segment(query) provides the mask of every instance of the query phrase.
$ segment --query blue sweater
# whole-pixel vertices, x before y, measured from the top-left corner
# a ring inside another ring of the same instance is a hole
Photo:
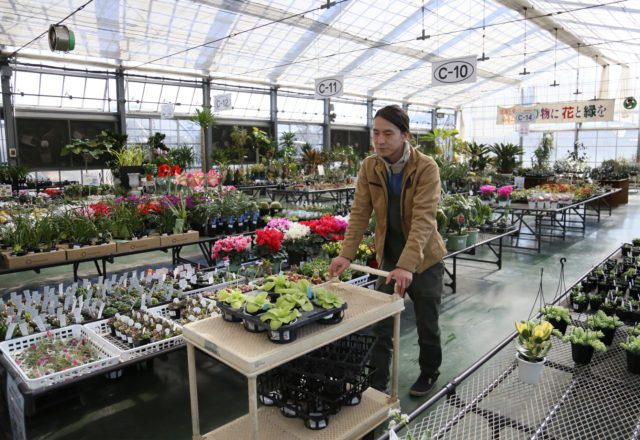
[[[389,195],[400,195],[401,193],[404,167],[401,172],[397,173],[392,173],[389,169],[387,174],[388,180],[388,191]]]

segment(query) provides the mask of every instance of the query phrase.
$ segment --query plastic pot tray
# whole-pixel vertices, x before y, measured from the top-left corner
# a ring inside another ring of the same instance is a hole
[[[110,329],[106,319],[86,324],[85,325],[98,335],[114,350],[118,353],[119,357],[122,362],[165,350],[185,344],[184,339],[181,334],[170,338],[137,347],[131,348],[128,344],[124,344],[121,340],[111,335]],[[183,328],[167,318],[162,318],[169,321],[173,325],[181,329]]]
[[[10,360],[10,364],[14,370],[18,373],[29,389],[36,389],[48,386],[63,381],[67,381],[86,374],[91,373],[97,370],[117,365],[119,361],[118,354],[118,350],[103,340],[90,329],[82,325],[73,325],[58,329],[50,330],[54,336],[64,338],[70,337],[79,338],[85,338],[91,346],[98,354],[99,360],[62,371],[37,378],[29,378],[19,366],[15,362],[15,357],[16,353],[20,352],[41,340],[48,337],[46,332],[43,332],[7,341],[0,343],[0,351]]]
[[[219,301],[217,305],[226,321],[232,322],[241,320],[248,331],[257,332],[266,331],[269,340],[275,343],[283,344],[292,342],[297,339],[297,330],[313,322],[325,324],[335,324],[341,321],[348,303],[345,303],[339,308],[326,309],[314,304],[314,310],[307,312],[301,310],[301,315],[292,323],[282,326],[276,330],[271,330],[269,323],[262,322],[260,318],[262,314],[253,315],[246,313],[241,309],[234,309]]]

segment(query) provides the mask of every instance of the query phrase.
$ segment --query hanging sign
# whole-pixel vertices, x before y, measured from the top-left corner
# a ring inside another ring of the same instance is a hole
[[[323,99],[333,97],[338,97],[343,95],[344,75],[337,75],[335,76],[317,79],[315,81],[315,97]]]
[[[503,125],[518,123],[523,119],[530,123],[566,123],[589,122],[612,121],[614,116],[615,102],[614,98],[605,100],[598,100],[571,102],[566,102],[539,104],[532,106],[528,106],[498,107],[496,124]]]
[[[431,85],[436,86],[455,85],[459,84],[472,83],[477,81],[477,55],[463,58],[443,60],[432,64],[432,80]]]
[[[522,122],[518,124],[518,131],[520,136],[525,136],[529,135],[530,131],[530,124],[527,122]]]
[[[214,110],[215,112],[227,110],[232,110],[232,98],[231,94],[221,94],[223,95],[218,95],[214,97]]]
[[[174,111],[175,107],[174,104],[170,103],[165,103],[160,106],[161,112],[161,119],[170,119],[174,117]]]

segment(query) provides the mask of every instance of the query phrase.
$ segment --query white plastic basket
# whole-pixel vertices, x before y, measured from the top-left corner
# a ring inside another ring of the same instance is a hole
[[[223,288],[245,282],[245,277],[239,277],[238,279],[201,288],[185,292],[183,294],[184,297],[191,297],[199,294],[212,293]]]
[[[347,283],[357,286],[360,286],[370,281],[370,277],[369,273],[364,275],[347,281]]]
[[[107,319],[84,324],[103,339],[112,349],[116,350],[122,362],[165,350],[169,349],[176,346],[184,345],[185,341],[181,335],[148,344],[138,347],[131,348],[127,345],[123,343],[118,339],[112,336]],[[181,329],[175,322],[169,321],[173,325]]]
[[[148,309],[148,312],[156,316],[159,316],[168,320],[175,324],[178,328],[182,329],[184,326],[173,319],[170,315],[169,305],[163,305],[155,307]],[[216,301],[208,298],[200,298],[208,303],[213,303],[214,307],[216,305]],[[215,313],[210,316],[215,316],[219,313]]]
[[[97,353],[100,359],[93,362],[37,378],[29,378],[22,369],[15,362],[16,354],[43,339],[48,337],[46,332],[39,333],[7,341],[0,343],[0,351],[9,359],[12,366],[31,390],[52,385],[56,383],[73,379],[80,376],[119,364],[119,351],[113,347],[88,328],[82,325],[73,325],[59,329],[51,330],[52,335],[58,338],[84,338]]]

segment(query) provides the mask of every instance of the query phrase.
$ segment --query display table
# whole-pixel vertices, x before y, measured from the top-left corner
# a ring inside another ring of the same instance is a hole
[[[269,341],[264,333],[252,333],[245,330],[241,323],[225,322],[220,316],[185,325],[183,335],[187,344],[193,432],[193,439],[258,439],[309,438],[358,439],[387,419],[389,408],[397,405],[397,366],[399,351],[400,314],[404,307],[404,301],[396,295],[389,295],[364,288],[346,284],[329,282],[322,285],[346,300],[348,306],[340,323],[332,325],[311,324],[298,330],[297,340],[287,344],[276,344]],[[392,380],[392,396],[387,396],[371,388],[364,393],[360,405],[342,409],[337,415],[332,416],[328,427],[319,431],[307,430],[300,419],[288,419],[281,415],[278,409],[265,407],[258,410],[257,381],[258,375],[390,316],[394,316],[394,348]],[[195,355],[195,348],[224,363],[247,377],[249,394],[249,414],[202,436],[200,432]]]
[[[266,189],[267,193],[271,200],[276,201],[290,203],[297,203],[304,202],[312,204],[327,203],[325,202],[350,205],[355,191],[355,187],[343,187],[341,188],[334,188],[314,190],[300,189]]]
[[[619,188],[621,191],[616,194],[612,196],[610,202],[612,207],[616,207],[622,204],[628,204],[629,180],[627,177],[626,179],[610,180],[599,180],[600,185],[604,185],[609,186],[612,188]]]
[[[586,229],[586,222],[588,217],[595,217],[599,223],[602,209],[607,209],[611,216],[611,208],[610,199],[623,190],[616,188],[601,194],[598,194],[581,201],[561,206],[555,209],[532,208],[526,203],[513,203],[507,207],[492,207],[494,212],[504,215],[508,213],[510,217],[510,224],[516,226],[519,232],[512,239],[510,244],[504,246],[540,251],[543,240],[550,241],[556,239],[565,240],[567,232],[573,231],[584,234]],[[533,240],[533,246],[528,245]],[[590,209],[596,213],[589,213]]]
[[[496,234],[484,233],[479,233],[477,243],[458,251],[449,251],[445,257],[443,257],[443,261],[451,260],[453,269],[449,270],[445,265],[445,270],[451,281],[450,283],[445,283],[445,285],[451,288],[453,293],[456,293],[457,265],[457,260],[463,260],[472,261],[480,263],[485,263],[498,266],[498,270],[502,268],[502,260],[503,238],[518,233],[517,229],[514,226],[505,232]],[[486,245],[497,259],[493,260],[488,260],[469,257],[475,255],[476,248]],[[495,247],[497,243],[497,248]]]

